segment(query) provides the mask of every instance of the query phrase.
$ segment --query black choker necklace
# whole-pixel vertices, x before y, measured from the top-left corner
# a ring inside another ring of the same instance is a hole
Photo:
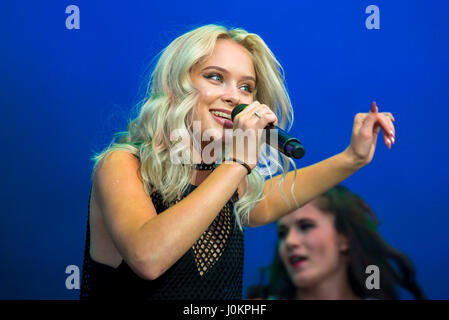
[[[215,163],[208,164],[204,163],[199,163],[201,164],[195,164],[195,169],[198,170],[214,170],[217,166],[217,164]]]

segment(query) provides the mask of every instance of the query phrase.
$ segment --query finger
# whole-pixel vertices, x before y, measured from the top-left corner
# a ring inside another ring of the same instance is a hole
[[[237,119],[237,117],[242,118],[247,118],[249,114],[250,115],[254,114],[256,108],[259,107],[260,103],[261,102],[255,101],[254,101],[246,107],[239,113],[236,115],[235,119]]]
[[[389,138],[390,137],[384,134],[383,136],[384,140],[384,142],[389,149],[391,149],[392,144],[392,140]]]
[[[264,126],[270,125],[277,126],[278,124],[278,120],[275,114],[271,113],[266,113],[261,117],[260,121],[261,119],[266,125]]]
[[[354,131],[354,135],[359,137],[365,141],[375,141],[377,140],[377,136],[375,128],[376,123],[375,119],[376,119],[375,113],[371,112],[367,114],[366,115],[360,128],[358,132]],[[377,133],[379,130],[378,128]]]
[[[380,127],[377,123],[374,127],[374,134],[377,136],[379,133],[381,128]]]
[[[376,116],[378,112],[378,108],[375,101],[373,101],[369,112],[367,115],[367,117],[363,120],[362,127],[366,126],[371,127],[373,127],[376,119]]]
[[[374,146],[377,144],[377,138],[380,131],[381,130],[380,125],[376,124],[375,123],[374,128],[373,130],[375,139],[373,140]],[[386,142],[385,139],[384,142]]]
[[[378,115],[380,115],[379,119],[384,119],[386,120],[381,120],[382,129],[384,134],[388,136],[389,139],[394,145],[395,141],[395,129],[393,123],[394,119],[393,115],[389,112],[383,112]],[[375,102],[372,103],[375,104]]]
[[[378,134],[381,129],[382,129],[384,134],[383,135],[385,145],[390,149],[391,149],[392,141],[389,136],[385,131],[382,125],[382,121],[379,121],[378,117],[380,114],[372,112],[370,112],[364,122],[360,131],[360,135],[365,137],[368,138],[373,136],[373,134],[376,138]]]
[[[385,145],[391,150],[392,142],[393,144],[393,139],[390,135],[386,133],[382,126],[381,121],[378,121],[378,118],[377,121],[375,119],[373,130],[374,135],[377,137],[381,129],[383,133],[383,137]],[[375,140],[377,140],[376,138]]]
[[[258,119],[262,121],[264,129],[267,125],[271,124],[276,126],[277,124],[277,117],[272,113],[265,113],[264,116],[260,119]]]
[[[378,107],[375,101],[373,101],[371,105],[371,107],[369,112],[366,117],[365,116],[362,122],[362,126],[364,126],[367,121],[369,122],[367,123],[369,126],[374,125],[375,118],[372,117],[372,115],[376,115],[378,112]]]
[[[392,113],[388,112],[381,112],[381,114],[383,114],[390,118],[394,123],[395,120],[393,116]]]
[[[257,108],[259,108],[261,104],[259,101],[254,101],[254,102],[248,105],[241,113],[249,114],[253,114]]]
[[[379,114],[381,115],[386,119],[385,121],[381,121],[382,123],[382,128],[384,132],[384,136],[386,133],[388,136],[388,137],[393,144],[395,143],[395,130],[394,126],[392,122],[394,122],[394,118],[391,112],[383,112]]]
[[[259,109],[257,111],[261,114],[261,118],[266,118],[267,120],[267,124],[269,123],[275,125],[279,124],[278,123],[278,120],[276,115],[275,114],[267,105],[263,104],[261,104]]]
[[[393,142],[394,144],[395,134],[396,134],[395,131],[395,127],[393,123],[394,119],[393,117],[385,116],[386,121],[388,122],[391,129],[390,130],[391,135],[392,134],[393,138]]]
[[[391,148],[391,147],[394,142],[394,136],[388,133],[390,132],[386,131],[384,126],[382,123],[382,121],[378,121],[377,123],[380,129],[382,130],[383,134],[384,141],[386,145],[390,150]]]
[[[365,121],[368,114],[366,113],[359,113],[355,115],[354,120],[353,131],[356,135],[359,132],[364,122]]]
[[[381,128],[380,124],[376,122],[374,125],[373,130],[374,136],[376,137],[378,136],[381,129]],[[389,148],[387,149],[391,149],[391,140],[385,135],[383,135],[385,145]],[[377,139],[374,139],[374,143],[376,143]]]
[[[395,134],[395,129],[393,124],[390,118],[382,114],[378,114],[377,119],[378,117],[378,121],[382,128],[384,135],[386,135],[394,144]]]
[[[375,111],[371,111],[370,109],[370,111],[363,120],[361,127],[361,129],[366,129],[370,131],[370,132],[372,131],[377,118],[376,115]]]

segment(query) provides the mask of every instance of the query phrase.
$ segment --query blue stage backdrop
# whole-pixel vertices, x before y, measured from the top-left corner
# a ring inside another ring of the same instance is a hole
[[[19,0],[1,4],[0,8],[1,124],[2,135],[1,234],[0,299],[79,299],[79,289],[66,289],[67,266],[82,267],[92,164],[90,157],[109,143],[114,133],[123,130],[142,89],[148,67],[156,55],[177,36],[199,25],[214,23],[243,28],[261,35],[283,65],[295,113],[294,125],[291,131],[306,147],[307,155],[296,163],[298,167],[304,167],[343,151],[349,143],[354,115],[359,112],[368,112],[372,101],[376,101],[381,110],[391,112],[395,115],[396,143],[389,152],[380,135],[374,161],[342,183],[363,197],[374,209],[380,220],[380,232],[389,243],[409,256],[415,264],[418,280],[430,299],[449,299],[448,183],[449,55],[449,1],[386,1],[251,1],[27,1]],[[260,228],[246,229],[245,240],[244,295],[248,286],[259,282],[259,268],[268,264],[273,256],[276,236],[274,224]],[[78,6],[80,19],[79,29],[68,29],[66,9],[71,5]],[[365,11],[372,4],[379,9],[379,26],[370,29],[370,14]]]

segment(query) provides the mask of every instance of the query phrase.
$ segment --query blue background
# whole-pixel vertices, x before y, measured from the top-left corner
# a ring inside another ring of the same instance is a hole
[[[390,152],[380,137],[373,161],[343,183],[363,197],[373,208],[381,221],[380,232],[388,242],[408,255],[415,263],[418,281],[431,299],[449,299],[448,183],[449,57],[449,1],[397,1],[375,0],[371,1],[169,1],[16,1],[0,4],[0,64],[1,84],[0,88],[2,157],[1,162],[1,230],[0,299],[78,299],[79,291],[65,288],[65,267],[71,265],[82,266],[92,163],[89,158],[109,143],[113,133],[126,128],[126,121],[135,103],[148,66],[154,56],[177,36],[203,24],[216,23],[240,27],[259,34],[271,48],[285,69],[288,88],[296,111],[293,132],[305,145],[308,154],[296,164],[304,167],[343,151],[349,143],[354,115],[359,112],[368,112],[372,101],[376,101],[381,110],[393,112],[396,120],[396,143]],[[270,262],[274,253],[275,227],[270,226],[246,230],[244,287],[259,282],[258,268]],[[80,30],[67,30],[65,7],[75,3],[80,9]],[[367,30],[365,8],[372,3],[380,8],[380,30]]]

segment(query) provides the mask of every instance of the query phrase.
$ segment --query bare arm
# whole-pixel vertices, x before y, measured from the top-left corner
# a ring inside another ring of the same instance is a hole
[[[182,257],[207,228],[234,193],[247,174],[247,169],[239,163],[231,162],[225,162],[218,167],[191,193],[179,202],[161,213],[157,214],[150,197],[145,193],[139,169],[140,163],[132,154],[122,151],[115,151],[108,156],[106,162],[102,162],[95,174],[94,186],[99,199],[99,204],[107,230],[119,252],[136,274],[145,279],[156,279]],[[257,130],[265,128],[267,124],[272,122],[277,123],[277,119],[273,112],[265,105],[254,102],[237,115],[234,120],[234,129],[251,129],[250,133],[259,146],[261,137],[257,135]],[[257,148],[246,153],[247,157],[244,161],[255,167],[258,157]],[[262,113],[261,119],[253,115],[256,108]],[[238,158],[234,148],[228,151],[230,156]]]
[[[353,174],[356,170],[345,151],[332,157],[307,167],[296,170],[296,178],[293,191],[293,195],[300,207],[331,188]],[[257,205],[253,209],[250,214],[250,221],[249,226],[261,226],[275,221],[287,214],[296,209],[294,200],[290,189],[295,178],[294,171],[290,171],[286,176],[282,186],[283,196],[279,193],[278,185],[281,175],[279,175],[271,179],[272,183],[271,189],[268,193],[271,183],[270,180],[266,181],[264,186],[264,195],[269,195]],[[292,207],[288,207],[288,202],[284,201],[286,196]]]
[[[300,207],[301,206],[330,189],[347,178],[362,167],[370,163],[374,155],[378,134],[382,128],[384,138],[384,142],[390,149],[394,142],[395,130],[392,121],[394,119],[391,113],[379,113],[375,102],[373,102],[369,113],[360,113],[355,116],[351,142],[350,146],[344,151],[332,157],[315,164],[302,169],[296,170],[296,180],[293,171],[287,174],[282,187],[284,197],[288,197],[291,205],[294,205],[294,198]],[[258,226],[273,222],[297,208],[289,207],[287,202],[282,198],[278,188],[279,176],[272,178],[273,186],[269,193],[270,181],[265,182],[264,193],[267,197],[256,205],[250,213],[250,226]],[[293,200],[290,190],[294,180],[295,182],[293,193]]]
[[[98,195],[99,203],[107,229],[117,248],[122,257],[139,276],[146,279],[156,279],[182,257],[207,228],[234,193],[242,179],[246,176],[247,172],[243,166],[237,163],[224,163],[219,166],[190,194],[178,203],[158,215],[150,197],[144,192],[142,180],[139,173],[139,161],[129,153],[121,151],[116,151],[107,156],[107,161],[100,165],[95,174],[94,187]]]

